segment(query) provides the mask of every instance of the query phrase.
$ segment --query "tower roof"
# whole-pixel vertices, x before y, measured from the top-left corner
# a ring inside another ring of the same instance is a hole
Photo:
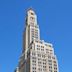
[[[33,11],[33,8],[31,6],[28,10],[28,11],[31,10]]]
[[[31,11],[35,13],[34,9],[31,7],[29,8],[28,8],[27,12]]]
[[[35,14],[35,12],[33,8],[31,6],[27,11],[27,13],[31,13]]]

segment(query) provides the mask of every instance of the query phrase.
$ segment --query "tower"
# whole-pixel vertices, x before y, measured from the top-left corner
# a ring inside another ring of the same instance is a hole
[[[30,8],[27,12],[26,18],[25,31],[24,29],[23,40],[23,47],[22,54],[19,61],[19,72],[59,72],[58,69],[58,61],[56,55],[54,53],[54,49],[52,44],[50,43],[45,42],[44,40],[40,40],[40,31],[39,26],[37,21],[37,17],[34,11],[32,11],[34,10]]]
[[[27,49],[28,47],[28,46],[34,38],[39,39],[40,39],[40,32],[39,27],[37,23],[37,17],[35,13],[32,9],[31,7],[27,12],[26,20],[26,24],[25,27],[26,25],[23,38],[24,39],[23,46],[24,44],[23,49],[23,51]]]

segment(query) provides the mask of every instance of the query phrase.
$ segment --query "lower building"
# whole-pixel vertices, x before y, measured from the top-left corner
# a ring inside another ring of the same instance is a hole
[[[53,45],[49,43],[43,42],[45,41],[41,40],[43,41],[39,40],[35,39],[37,40],[34,39],[29,46],[28,50],[24,52],[26,53],[23,54],[23,56],[21,56],[19,67],[20,67],[20,71],[18,72],[58,72],[58,64],[56,56],[54,53]]]

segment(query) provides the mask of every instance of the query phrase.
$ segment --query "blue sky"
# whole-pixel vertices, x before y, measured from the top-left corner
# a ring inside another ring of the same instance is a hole
[[[72,0],[0,0],[0,72],[13,72],[18,63],[19,58],[21,54],[22,46],[22,38],[25,22],[26,11],[29,7],[33,7],[34,11],[35,10],[38,17],[38,22],[40,29],[41,35],[41,39],[43,39],[47,42],[49,42],[53,44],[54,45],[55,53],[57,56],[59,64],[59,72],[72,72]]]

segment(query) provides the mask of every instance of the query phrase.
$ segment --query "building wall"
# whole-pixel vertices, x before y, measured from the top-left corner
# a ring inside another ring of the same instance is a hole
[[[27,52],[27,56],[28,60],[30,59],[30,63],[27,64],[27,68],[30,64],[30,72],[34,72],[32,71],[36,72],[34,71],[39,72],[58,72],[58,65],[56,57],[56,55],[54,55],[54,52],[52,44],[49,43],[49,44],[45,42],[41,41],[43,42],[39,41],[37,41],[37,40],[33,42],[30,46],[30,47]],[[27,70],[26,72],[28,72]],[[30,58],[28,58],[28,57],[29,57]],[[28,69],[29,69],[29,68],[28,67]]]
[[[37,24],[37,17],[35,13],[31,8],[30,10],[28,10],[26,18],[26,25],[23,37],[24,42],[23,40],[23,49],[22,54],[20,58],[19,65],[19,72],[58,72],[58,64],[56,56],[54,53],[54,49],[52,44],[50,43],[45,42],[44,40],[40,40],[40,30],[38,25]]]

